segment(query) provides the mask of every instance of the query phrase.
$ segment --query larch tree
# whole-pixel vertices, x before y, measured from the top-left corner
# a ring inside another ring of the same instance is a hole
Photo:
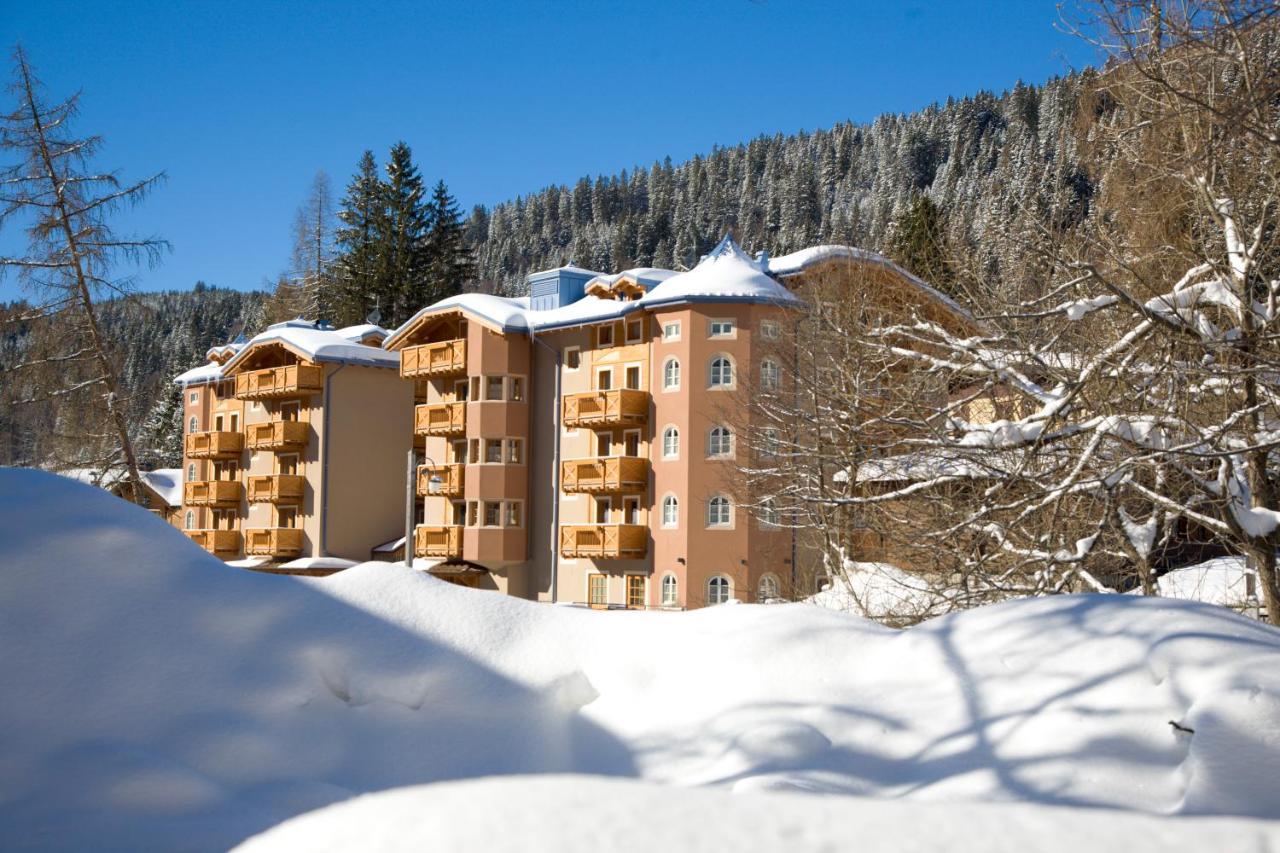
[[[79,441],[87,447],[100,443],[108,452],[101,462],[123,467],[131,498],[138,501],[142,495],[138,464],[119,377],[117,358],[100,324],[97,302],[101,296],[127,293],[130,280],[113,275],[120,260],[156,263],[168,244],[159,239],[117,236],[107,222],[111,214],[124,206],[137,204],[164,179],[163,172],[135,182],[122,182],[114,172],[99,172],[89,165],[103,143],[99,136],[74,137],[70,129],[78,113],[79,95],[50,105],[22,47],[14,51],[15,75],[11,89],[18,104],[0,119],[0,149],[16,159],[0,173],[0,224],[21,223],[26,229],[28,248],[26,255],[0,258],[0,272],[13,271],[39,301],[29,313],[33,321],[58,327],[60,345],[37,353],[5,370],[34,371],[43,377],[23,403],[64,397],[62,429],[79,432]],[[64,405],[73,399],[82,402],[83,408]]]
[[[321,170],[314,175],[306,201],[296,212],[294,227],[294,245],[292,255],[292,278],[304,297],[303,314],[310,318],[334,321],[333,253],[334,207],[328,174]]]

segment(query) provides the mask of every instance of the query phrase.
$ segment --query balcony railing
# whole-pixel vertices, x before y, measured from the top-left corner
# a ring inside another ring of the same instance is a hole
[[[259,475],[247,477],[248,496],[248,503],[297,503],[303,498],[305,481],[302,475],[278,474],[276,475]]]
[[[415,433],[420,435],[439,436],[461,435],[465,433],[466,404],[461,402],[420,405],[415,407]]]
[[[239,554],[241,546],[241,532],[236,530],[210,529],[184,530],[186,535],[207,552],[218,556]]]
[[[286,366],[250,371],[236,376],[236,397],[240,399],[256,400],[307,395],[321,391],[323,384],[323,368],[315,365],[294,364]]]
[[[258,528],[244,530],[244,554],[251,556],[292,557],[300,556],[303,545],[303,530],[298,528]]]
[[[419,557],[460,557],[462,553],[462,527],[457,525],[439,526],[419,525],[414,530],[414,554]]]
[[[616,389],[605,391],[595,391],[566,395],[563,401],[563,423],[569,428],[635,424],[641,424],[647,421],[649,404],[649,392],[631,389]]]
[[[241,483],[237,481],[225,480],[216,480],[212,481],[192,481],[184,484],[184,505],[191,506],[218,507],[233,507],[238,506],[243,490]]]
[[[185,455],[190,458],[201,459],[210,459],[233,458],[240,454],[244,446],[244,437],[242,433],[223,431],[208,431],[186,435],[184,441]]]
[[[568,460],[562,463],[561,476],[561,488],[566,493],[610,493],[626,491],[643,491],[648,484],[648,461],[643,457],[614,457],[590,458]]]
[[[466,370],[466,339],[458,339],[409,347],[401,351],[400,375],[406,378],[429,378],[465,374]]]
[[[247,426],[247,446],[252,450],[289,451],[304,449],[308,442],[310,431],[309,424],[298,421],[272,421],[252,424]]]
[[[417,491],[419,496],[430,496],[459,497],[463,495],[465,475],[465,467],[462,463],[436,466],[421,465],[418,469]],[[440,478],[435,490],[432,490],[430,481],[434,477]]]
[[[648,528],[642,525],[626,524],[593,524],[589,525],[565,525],[561,527],[560,539],[561,555],[566,558],[576,558],[581,557],[610,559],[643,557],[647,554]]]

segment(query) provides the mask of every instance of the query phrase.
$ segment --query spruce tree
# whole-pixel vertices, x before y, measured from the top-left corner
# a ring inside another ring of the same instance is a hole
[[[398,325],[431,300],[431,290],[426,267],[426,239],[430,224],[421,174],[412,161],[411,149],[405,142],[398,142],[391,148],[382,190],[383,202],[381,214],[376,220],[376,245],[375,290],[380,300],[383,323]]]
[[[893,260],[911,272],[943,291],[950,292],[955,280],[953,261],[948,248],[940,209],[925,193],[916,193],[912,198],[910,209],[897,225],[891,244],[890,253]]]
[[[378,233],[379,222],[383,215],[384,192],[373,153],[366,150],[360,160],[356,172],[348,186],[338,213],[340,224],[335,233],[335,242],[339,253],[334,265],[335,273],[334,292],[330,307],[335,325],[340,326],[361,322],[380,301],[389,309],[391,303],[386,294],[379,293],[377,285]]]
[[[474,263],[456,201],[449,193],[445,181],[441,180],[436,184],[428,206],[429,228],[425,242],[426,271],[429,289],[427,300],[416,307],[462,292],[465,284],[474,277]]]

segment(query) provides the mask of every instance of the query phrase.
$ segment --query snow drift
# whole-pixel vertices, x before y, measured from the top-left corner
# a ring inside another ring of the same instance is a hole
[[[299,813],[362,793],[398,786],[509,774],[581,773],[637,777],[678,786],[715,785],[741,792],[781,790],[875,795],[923,801],[1000,800],[1188,815],[1280,816],[1272,769],[1280,758],[1280,632],[1210,605],[1116,596],[1073,596],[1021,601],[940,618],[902,632],[810,605],[724,606],[687,614],[603,613],[545,606],[450,586],[392,564],[364,564],[323,580],[252,574],[215,561],[151,514],[94,489],[39,472],[0,470],[0,672],[8,691],[0,711],[6,761],[0,764],[0,821],[7,843],[31,847],[223,848]]]

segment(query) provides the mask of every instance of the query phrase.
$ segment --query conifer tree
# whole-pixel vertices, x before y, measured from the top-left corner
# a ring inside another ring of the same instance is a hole
[[[334,235],[338,254],[334,264],[333,294],[330,307],[335,325],[348,325],[362,321],[374,307],[380,304],[390,307],[389,295],[377,291],[378,227],[383,214],[383,189],[373,151],[364,151],[356,172],[348,186],[337,215],[340,223]]]
[[[425,241],[426,272],[429,289],[427,299],[413,310],[437,300],[462,292],[464,285],[474,277],[474,263],[471,251],[466,241],[464,228],[456,201],[449,193],[444,181],[440,180],[434,188],[431,200],[427,205],[429,228]]]
[[[914,274],[945,292],[949,292],[953,285],[955,277],[951,258],[947,248],[941,212],[935,203],[925,193],[915,193],[908,211],[899,222],[894,232],[889,254],[895,261]]]
[[[376,222],[376,240],[375,293],[380,302],[384,324],[398,325],[418,309],[431,302],[431,288],[427,277],[425,245],[430,224],[422,179],[419,171],[412,161],[411,149],[405,142],[398,142],[391,148],[382,189],[383,205]]]

